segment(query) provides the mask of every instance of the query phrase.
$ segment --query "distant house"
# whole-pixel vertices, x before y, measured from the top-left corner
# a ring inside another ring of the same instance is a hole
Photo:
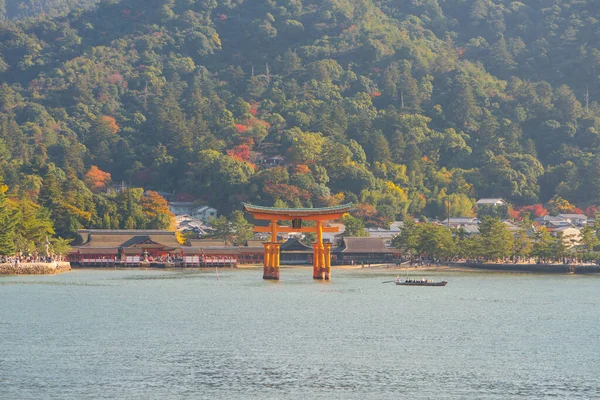
[[[459,227],[464,230],[466,234],[470,236],[479,234],[479,226],[476,224],[469,224]]]
[[[566,246],[570,247],[575,246],[580,244],[581,238],[581,229],[576,227],[570,226],[565,226],[554,229],[552,232],[552,236],[558,236],[559,233],[562,233],[563,237],[563,241]]]
[[[396,221],[390,225],[390,229],[378,228],[370,228],[366,229],[369,237],[374,238],[378,238],[383,240],[386,247],[391,247],[393,237],[398,235],[404,225],[404,221]]]
[[[106,187],[106,193],[110,195],[121,193],[125,191],[128,187],[123,180],[120,184],[112,184]]]
[[[540,217],[535,219],[535,222],[539,223],[540,225],[544,226],[550,230],[562,227],[567,227],[572,226],[572,223],[565,219],[559,216],[553,216],[545,215],[547,216]]]
[[[217,218],[217,209],[207,206],[196,205],[194,202],[170,202],[169,207],[170,211],[177,216],[182,215],[189,215],[190,217],[198,219],[207,222],[212,218]]]
[[[557,216],[568,222],[575,225],[584,225],[588,222],[588,218],[586,215],[580,214],[560,214]]]
[[[509,206],[507,202],[501,198],[482,198],[476,202],[478,218],[483,218],[484,216],[488,216],[497,217],[501,219],[506,219],[508,216],[508,212]]]
[[[468,225],[474,225],[478,224],[479,220],[477,218],[473,217],[453,217],[449,218],[442,221],[439,223],[445,226],[449,226],[452,228],[457,228],[462,227]]]
[[[284,158],[279,155],[275,155],[277,156],[266,157],[262,159],[260,163],[261,165],[262,166],[267,168],[284,165]]]
[[[198,236],[206,235],[210,229],[203,220],[196,218],[190,216],[186,214],[175,216],[176,230],[184,233],[188,232],[193,233]]]
[[[496,207],[499,206],[503,206],[508,207],[508,203],[501,198],[483,198],[481,199],[480,199],[476,202],[477,206],[492,206]]]
[[[516,224],[508,220],[503,221],[503,222],[506,227],[510,232],[515,233],[519,231],[520,229],[520,227]]]

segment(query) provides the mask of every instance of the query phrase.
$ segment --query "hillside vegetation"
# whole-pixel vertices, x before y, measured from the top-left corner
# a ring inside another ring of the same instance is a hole
[[[39,16],[43,17],[52,16],[56,16],[62,14],[67,13],[71,10],[79,8],[86,9],[98,3],[98,0],[0,0],[0,20],[11,19],[16,19],[33,18]]]
[[[170,225],[165,203],[158,194],[143,195],[143,190],[173,193],[181,199],[200,199],[227,214],[245,201],[266,205],[325,206],[351,201],[357,205],[356,215],[369,225],[383,225],[407,215],[445,218],[447,201],[452,216],[471,215],[477,197],[503,197],[516,207],[544,203],[553,211],[576,212],[578,207],[593,212],[600,196],[600,80],[600,9],[593,0],[319,0],[108,0],[87,11],[80,8],[62,16],[5,20],[0,25],[0,173],[6,191],[0,198],[0,227],[28,215],[56,235],[72,237],[76,228],[163,228]],[[279,154],[285,159],[283,165],[266,169],[261,160]],[[110,181],[134,188],[117,194],[104,193]]]

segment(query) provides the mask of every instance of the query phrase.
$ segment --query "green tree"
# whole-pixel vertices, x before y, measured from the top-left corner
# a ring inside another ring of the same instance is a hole
[[[456,254],[455,243],[450,230],[443,226],[431,223],[423,223],[418,225],[418,239],[415,251],[422,256],[427,256],[435,259],[444,258],[448,258]]]
[[[211,218],[208,223],[209,227],[211,228],[211,232],[209,233],[209,237],[220,239],[224,240],[227,244],[231,244],[233,241],[234,233],[232,229],[232,225],[225,216],[222,215],[217,218]]]
[[[506,225],[500,219],[491,217],[484,217],[479,226],[481,244],[482,256],[490,260],[496,260],[508,257],[512,254],[514,240],[514,236],[508,229]]]
[[[580,238],[581,243],[585,245],[589,251],[593,251],[595,247],[599,245],[600,241],[598,237],[596,229],[591,225],[586,224],[580,231],[581,240]]]
[[[341,220],[345,227],[345,231],[343,232],[343,236],[356,237],[363,237],[368,236],[363,223],[362,220],[349,214],[345,214]]]
[[[231,229],[233,236],[233,240],[234,244],[240,246],[245,244],[248,240],[254,239],[254,228],[252,224],[247,221],[242,211],[236,210],[231,214],[230,219]]]
[[[419,234],[417,225],[412,218],[406,218],[403,223],[402,229],[399,234],[393,237],[392,242],[392,246],[402,250],[404,252],[412,255],[416,251],[419,239]]]
[[[547,231],[545,227],[541,227],[535,234],[535,239],[532,250],[531,255],[540,259],[551,259],[554,255],[554,243],[555,239],[551,237],[549,232]]]
[[[0,255],[14,255],[16,250],[15,243],[15,229],[17,222],[15,213],[9,205],[5,193],[8,187],[0,185]]]

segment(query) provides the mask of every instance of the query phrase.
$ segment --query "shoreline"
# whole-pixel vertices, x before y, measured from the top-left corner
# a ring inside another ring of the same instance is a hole
[[[488,263],[484,264],[464,263],[451,263],[443,265],[414,267],[382,263],[380,264],[374,264],[370,267],[358,265],[332,265],[332,270],[396,271],[433,272],[438,271],[445,272],[470,273],[483,272],[506,273],[528,273],[551,274],[593,274],[600,273],[600,266],[590,265],[544,264],[518,264]],[[73,266],[72,270],[140,270],[191,271],[195,270],[202,271],[211,271],[217,268],[220,270],[234,270],[238,269],[247,270],[259,270],[263,269],[263,264],[246,264],[235,267],[159,267],[154,266],[134,267],[86,267]],[[279,269],[312,269],[313,265],[282,265]]]
[[[47,263],[38,262],[34,263],[21,263],[17,264],[11,263],[0,263],[0,275],[55,275],[71,271],[72,268],[69,262],[53,262]]]

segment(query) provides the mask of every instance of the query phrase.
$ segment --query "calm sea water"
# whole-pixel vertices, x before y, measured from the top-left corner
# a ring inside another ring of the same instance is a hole
[[[449,280],[447,287],[404,287],[382,282],[396,277],[394,271],[334,270],[332,282],[314,282],[309,268],[282,269],[280,282],[262,281],[262,270],[220,270],[218,281],[214,271],[79,270],[56,276],[0,277],[0,399],[379,399],[516,399],[525,398],[600,399],[600,277],[495,273],[442,273],[413,275]]]

